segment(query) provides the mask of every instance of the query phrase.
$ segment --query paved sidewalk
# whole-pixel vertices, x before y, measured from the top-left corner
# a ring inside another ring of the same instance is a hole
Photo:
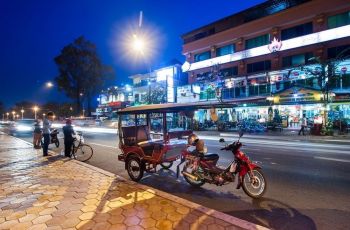
[[[117,176],[86,164],[54,155],[47,157],[42,157],[41,151],[34,150],[30,144],[16,138],[0,133],[0,229],[28,229],[32,230],[49,229],[99,229],[103,230],[114,229],[120,230],[125,229],[211,229],[215,230],[226,229],[267,229],[248,222],[204,207],[146,186],[127,181]]]

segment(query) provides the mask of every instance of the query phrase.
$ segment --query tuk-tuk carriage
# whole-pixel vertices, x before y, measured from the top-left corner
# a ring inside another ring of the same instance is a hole
[[[192,122],[194,111],[193,105],[185,104],[162,104],[158,105],[148,105],[133,107],[128,107],[118,111],[119,120],[118,124],[119,144],[122,153],[118,155],[118,160],[125,162],[125,167],[130,177],[133,181],[138,181],[143,177],[144,171],[151,173],[156,171],[158,165],[165,169],[169,169],[173,164],[174,161],[180,158],[182,149],[186,148],[187,138],[192,132]]]

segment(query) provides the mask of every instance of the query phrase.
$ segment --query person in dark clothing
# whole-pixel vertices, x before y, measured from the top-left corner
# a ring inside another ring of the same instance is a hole
[[[73,135],[75,134],[74,130],[72,126],[72,121],[69,119],[66,120],[66,124],[63,128],[64,139],[65,151],[65,157],[71,157],[71,155],[74,139]]]
[[[50,141],[50,134],[51,130],[50,130],[52,123],[52,122],[54,118],[54,113],[50,111],[49,113],[48,111],[46,118],[43,119],[43,126],[42,133],[43,131],[44,142],[42,148],[43,146],[43,156],[48,156],[48,148]]]
[[[301,131],[302,132],[304,136],[305,134],[305,132],[304,131],[307,126],[307,122],[306,115],[304,114],[302,119],[301,120],[301,129],[299,131],[298,135],[301,135]]]
[[[39,149],[41,149],[41,145],[42,131],[40,125],[40,121],[38,120],[37,119],[34,126],[33,139],[33,144],[34,148]]]

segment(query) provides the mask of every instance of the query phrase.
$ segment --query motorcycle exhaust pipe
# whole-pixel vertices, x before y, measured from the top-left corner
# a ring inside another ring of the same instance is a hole
[[[200,179],[198,177],[191,174],[187,172],[183,171],[182,173],[183,175],[188,177],[194,180],[198,181]]]

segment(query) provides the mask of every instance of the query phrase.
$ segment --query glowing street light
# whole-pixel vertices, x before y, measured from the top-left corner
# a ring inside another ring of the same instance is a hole
[[[14,111],[12,111],[13,120],[15,120],[15,116],[16,112]]]
[[[9,112],[6,113],[7,119],[8,121],[9,118]]]
[[[144,54],[146,46],[145,42],[143,38],[139,37],[135,34],[133,36],[133,40],[132,47],[134,51],[139,53]]]
[[[37,111],[39,110],[38,106],[34,106],[33,108],[35,117],[36,120],[37,118]]]
[[[52,82],[47,82],[46,85],[47,88],[52,88],[54,86]]]
[[[22,107],[21,111],[22,117],[21,115],[22,119],[23,120],[24,109]]]

